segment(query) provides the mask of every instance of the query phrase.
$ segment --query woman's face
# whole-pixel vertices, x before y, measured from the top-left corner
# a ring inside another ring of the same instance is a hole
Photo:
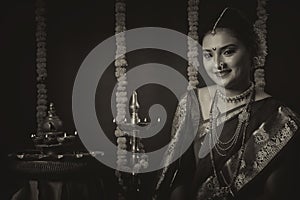
[[[212,80],[218,85],[227,89],[239,90],[247,88],[249,85],[250,80],[251,60],[251,55],[249,51],[242,42],[238,40],[230,30],[225,28],[217,28],[215,34],[207,34],[203,39],[202,47],[203,49],[203,62],[205,69]]]

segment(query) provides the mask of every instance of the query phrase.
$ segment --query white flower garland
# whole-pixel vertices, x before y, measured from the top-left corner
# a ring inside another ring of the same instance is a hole
[[[126,18],[126,5],[125,0],[116,0],[115,7],[115,21],[116,19],[115,28],[116,45],[115,66],[115,75],[118,81],[117,85],[116,98],[116,108],[117,112],[115,122],[116,120],[116,124],[126,122],[126,110],[128,101],[126,87],[128,83],[126,75],[126,68],[128,65],[125,54],[126,54],[126,36],[125,38],[126,24],[125,22]],[[125,186],[120,172],[121,170],[128,171],[132,170],[133,172],[138,173],[141,168],[147,168],[148,166],[147,155],[142,154],[139,162],[134,165],[132,169],[128,166],[127,155],[127,145],[126,134],[116,126],[115,133],[116,138],[117,136],[117,148],[118,146],[117,155],[117,166],[116,175],[118,178],[119,184],[125,188]]]
[[[189,26],[187,42],[188,46],[187,56],[188,58],[188,65],[187,69],[189,82],[188,87],[187,89],[190,90],[195,89],[199,83],[197,76],[198,74],[197,68],[198,69],[200,65],[197,57],[198,57],[199,53],[198,52],[198,46],[197,46],[199,38],[198,35],[198,10],[199,0],[188,0],[188,9],[187,7],[188,15],[188,20]]]
[[[118,81],[118,85],[116,95],[117,111],[116,122],[119,123],[125,120],[126,110],[126,104],[128,101],[126,89],[127,83],[126,71],[127,63],[125,55],[126,54],[126,50],[125,31],[126,30],[125,23],[125,17],[126,7],[125,0],[116,0],[115,10],[116,14],[115,15],[116,24],[115,30],[116,44],[115,67],[116,67],[115,71],[115,75]]]
[[[267,35],[267,24],[266,24],[268,16],[265,8],[267,3],[267,0],[258,0],[257,5],[257,19],[255,23],[254,24],[254,32],[256,33],[258,42],[258,54],[254,59],[255,72],[254,73],[254,80],[257,88],[261,90],[264,90],[265,84],[266,86],[264,74],[264,67],[267,54],[268,54],[267,49],[267,43],[266,39]]]
[[[37,50],[36,53],[36,65],[37,79],[36,77],[37,83],[37,104],[36,108],[37,112],[36,114],[37,126],[37,133],[40,133],[42,128],[42,123],[47,113],[47,90],[45,82],[47,77],[46,61],[46,24],[45,22],[46,20],[44,16],[45,12],[45,2],[42,0],[37,0],[36,3],[35,17],[36,23],[36,35],[35,33],[36,39]]]
[[[117,111],[116,116],[116,120],[115,118],[117,124],[126,120],[126,104],[128,101],[126,89],[127,83],[128,85],[126,74],[127,61],[125,56],[126,52],[126,48],[125,31],[126,30],[125,23],[125,19],[126,7],[125,0],[116,0],[115,7],[115,32],[116,44],[115,67],[115,75],[118,81],[117,85],[116,98],[116,109]],[[117,138],[117,143],[118,147],[117,154],[117,166],[116,175],[121,186],[124,184],[121,175],[120,170],[124,169],[127,164],[126,137],[125,133],[116,127],[115,131],[115,135]]]

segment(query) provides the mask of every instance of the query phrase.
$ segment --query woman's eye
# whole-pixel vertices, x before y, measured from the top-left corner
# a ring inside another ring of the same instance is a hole
[[[203,57],[207,59],[211,58],[212,56],[212,54],[208,53],[203,53]]]
[[[228,49],[224,51],[223,54],[226,55],[233,55],[231,54],[235,53],[235,49]]]

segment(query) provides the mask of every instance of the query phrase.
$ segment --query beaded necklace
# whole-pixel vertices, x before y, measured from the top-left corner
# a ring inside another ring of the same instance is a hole
[[[242,126],[243,124],[249,116],[247,109],[252,98],[248,98],[248,100],[246,104],[247,105],[243,107],[241,112],[238,116],[238,123],[234,133],[227,141],[222,141],[219,137],[216,130],[217,124],[217,119],[220,113],[217,107],[217,103],[220,96],[219,97],[218,91],[220,90],[217,90],[214,97],[212,104],[212,107],[210,113],[210,118],[212,129],[210,129],[214,131],[214,134],[212,134],[212,139],[213,143],[216,147],[216,152],[221,156],[226,156],[226,152],[235,146],[241,133]],[[244,96],[243,99],[246,98],[252,94],[254,89],[254,85],[252,82],[251,85],[246,91],[241,94],[245,94],[243,95],[237,95],[240,96]]]
[[[249,88],[240,94],[232,97],[228,97],[219,90],[216,91],[217,96],[221,98],[224,101],[228,103],[237,103],[242,101],[248,97],[254,88],[254,84],[252,81],[251,84]]]
[[[234,141],[234,143],[230,144],[230,148],[226,149],[227,150],[231,148],[235,145],[240,134],[242,131],[242,142],[240,151],[238,155],[238,165],[234,174],[232,181],[228,184],[223,175],[222,177],[226,186],[221,187],[220,183],[218,182],[219,178],[216,168],[214,157],[213,146],[215,143],[215,149],[218,154],[222,156],[227,156],[221,153],[218,145],[221,140],[215,140],[216,134],[216,123],[217,117],[213,113],[215,112],[217,100],[217,95],[215,94],[214,98],[210,112],[210,138],[209,143],[211,151],[210,152],[210,157],[213,170],[213,175],[217,182],[214,184],[217,184],[215,188],[217,190],[214,195],[216,197],[227,197],[230,193],[233,197],[234,195],[232,187],[238,175],[245,149],[246,135],[246,130],[249,123],[251,107],[251,105],[254,101],[255,97],[255,90],[250,91],[250,97],[247,103],[238,117],[238,125],[235,132],[234,136],[230,140]],[[221,174],[222,175],[222,171]]]

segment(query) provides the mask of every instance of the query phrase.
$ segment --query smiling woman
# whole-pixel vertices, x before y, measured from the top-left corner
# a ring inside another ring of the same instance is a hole
[[[242,91],[249,87],[250,83],[250,79],[251,61],[250,52],[242,42],[235,37],[230,29],[222,28],[217,28],[215,34],[210,33],[205,36],[203,40],[203,55],[204,59],[203,61],[205,69],[212,80],[218,85],[227,89],[238,90]]]
[[[166,156],[167,161],[174,151],[180,149],[185,140],[191,136],[192,131],[197,130],[197,134],[193,143],[180,159],[163,170],[158,181],[156,199],[188,199],[211,200],[244,199],[286,199],[286,194],[296,193],[295,184],[299,175],[295,172],[293,178],[288,180],[282,175],[300,166],[295,154],[299,137],[299,116],[283,104],[262,90],[262,81],[252,74],[257,68],[255,60],[261,55],[251,23],[237,9],[226,7],[208,27],[202,36],[203,64],[206,71],[215,84],[210,86],[196,89],[187,93],[181,100],[174,118],[171,144]],[[195,112],[199,106],[199,112]]]

